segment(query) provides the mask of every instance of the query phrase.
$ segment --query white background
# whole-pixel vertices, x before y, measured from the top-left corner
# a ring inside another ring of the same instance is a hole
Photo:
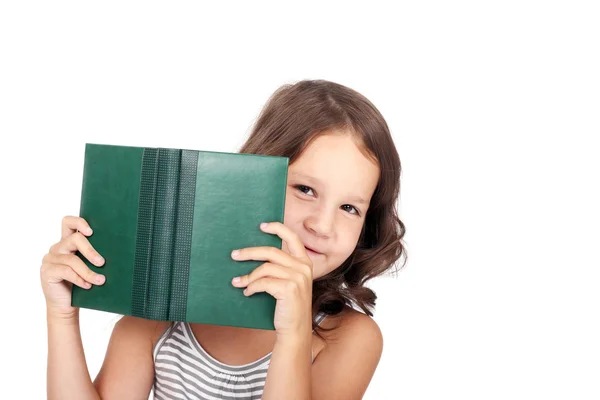
[[[267,98],[279,85],[306,78],[324,78],[350,86],[367,96],[386,117],[402,160],[400,215],[407,228],[408,265],[397,277],[378,278],[370,285],[379,296],[375,318],[384,333],[384,353],[365,399],[600,399],[600,304],[599,209],[600,14],[593,1],[493,1],[348,2],[244,3],[157,2],[7,1],[0,5],[0,91],[2,264],[1,301],[2,398],[45,398],[46,338],[45,303],[38,279],[43,254],[59,239],[61,216],[78,213],[85,142],[230,151],[237,151]],[[82,334],[91,375],[98,373],[115,315],[82,310]]]

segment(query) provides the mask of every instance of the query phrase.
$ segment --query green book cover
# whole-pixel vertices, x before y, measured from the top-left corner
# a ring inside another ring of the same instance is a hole
[[[121,146],[87,143],[85,149],[80,214],[90,225],[95,232],[87,239],[106,260],[100,269],[78,254],[91,269],[106,276],[106,283],[86,290],[73,284],[72,306],[99,310],[157,320],[190,322],[274,330],[275,299],[268,293],[257,293],[248,297],[231,284],[232,277],[249,273],[265,261],[235,261],[230,256],[232,250],[246,247],[271,246],[281,249],[282,241],[278,236],[262,232],[259,227],[260,222],[283,221],[289,159],[284,157],[176,149]]]

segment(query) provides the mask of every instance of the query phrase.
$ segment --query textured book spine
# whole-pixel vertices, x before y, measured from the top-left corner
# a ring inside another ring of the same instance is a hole
[[[158,320],[185,320],[190,255],[198,152],[178,149],[144,148],[142,163],[132,294],[132,315],[144,318]]]

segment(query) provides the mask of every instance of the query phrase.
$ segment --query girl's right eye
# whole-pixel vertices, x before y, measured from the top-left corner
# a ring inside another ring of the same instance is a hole
[[[304,189],[308,189],[308,191],[312,191],[313,190],[309,187],[304,185],[297,185],[294,187],[302,192],[302,193],[307,194],[304,190]]]

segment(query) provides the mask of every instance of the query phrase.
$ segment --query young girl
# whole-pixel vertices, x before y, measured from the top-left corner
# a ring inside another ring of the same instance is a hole
[[[256,247],[232,250],[232,259],[266,261],[247,276],[233,277],[231,284],[249,296],[258,292],[267,292],[276,298],[275,331],[190,323],[154,321],[125,316],[118,321],[111,336],[104,362],[96,379],[92,382],[86,365],[79,328],[78,309],[70,306],[71,284],[85,288],[105,283],[100,269],[91,270],[74,254],[77,250],[99,268],[105,262],[87,240],[93,229],[80,217],[66,216],[62,222],[62,237],[42,259],[41,281],[47,304],[48,348],[47,390],[49,399],[147,399],[152,391],[155,399],[361,399],[379,362],[383,344],[381,332],[371,316],[376,296],[364,283],[393,267],[405,252],[402,242],[405,230],[396,210],[400,182],[401,164],[386,122],[371,102],[352,89],[329,81],[316,80],[281,86],[269,100],[240,152],[289,157],[284,223],[265,221],[261,229],[282,239],[282,248]]]

